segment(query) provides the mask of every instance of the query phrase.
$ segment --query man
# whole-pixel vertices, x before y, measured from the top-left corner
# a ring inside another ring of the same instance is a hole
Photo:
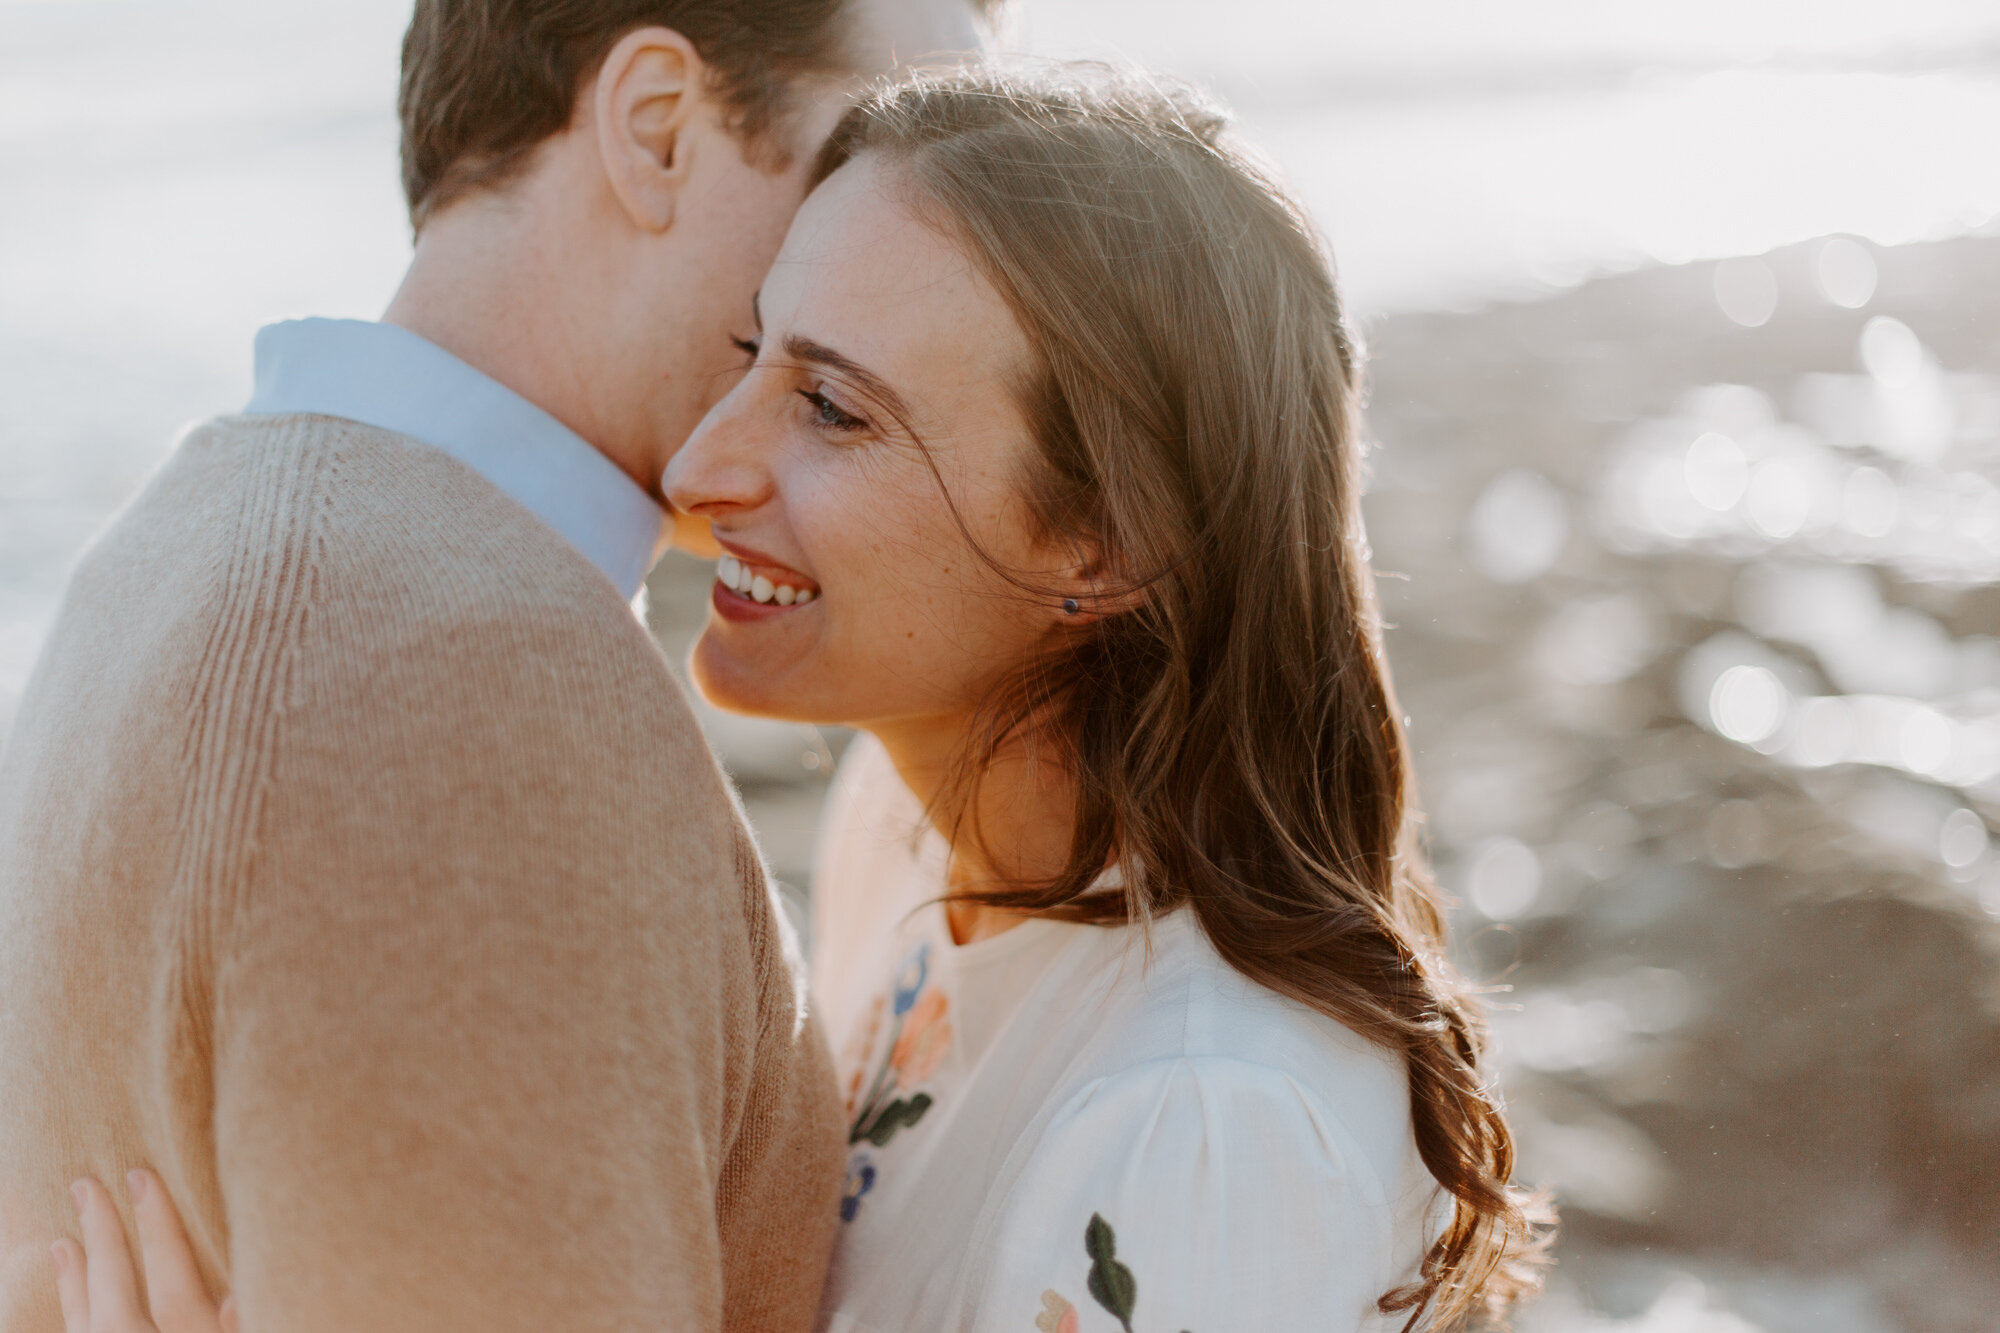
[[[249,410],[197,429],[80,565],[0,761],[0,1333],[59,1330],[49,1244],[76,1231],[66,1186],[150,1164],[181,1207],[203,1274],[254,1331],[802,1329],[810,1325],[836,1213],[842,1145],[828,1064],[753,843],[660,655],[627,606],[662,539],[661,475],[672,452],[741,365],[732,348],[846,84],[892,59],[974,42],[967,0],[418,0],[403,54],[404,176],[419,242],[384,324],[305,321],[264,330]]]

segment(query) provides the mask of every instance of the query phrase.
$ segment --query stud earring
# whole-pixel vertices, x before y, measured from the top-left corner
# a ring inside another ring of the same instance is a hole
[[[1073,598],[1064,599],[1063,605],[1063,609],[1065,613],[1072,616],[1078,614],[1080,609],[1079,602]]]

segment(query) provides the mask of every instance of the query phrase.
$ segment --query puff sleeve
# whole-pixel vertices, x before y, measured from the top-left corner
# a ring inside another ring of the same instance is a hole
[[[1238,1330],[1360,1330],[1385,1326],[1375,1302],[1401,1278],[1395,1213],[1383,1181],[1358,1144],[1323,1103],[1279,1068],[1213,1056],[1159,1060],[1092,1082],[1056,1112],[1030,1146],[1005,1193],[991,1204],[989,1242],[978,1249],[966,1291],[973,1333],[1234,1333]]]

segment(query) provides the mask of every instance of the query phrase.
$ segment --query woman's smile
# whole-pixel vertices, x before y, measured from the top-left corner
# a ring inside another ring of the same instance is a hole
[[[665,476],[666,495],[678,510],[710,520],[723,553],[710,594],[710,624],[691,654],[690,677],[710,702],[730,711],[827,725],[896,722],[938,738],[956,733],[936,719],[975,714],[998,671],[1031,658],[1062,616],[1060,592],[1023,597],[1013,579],[1044,578],[1071,555],[1044,542],[1017,482],[1033,465],[1034,436],[1013,387],[1029,357],[1026,340],[1004,299],[954,237],[925,220],[871,158],[842,168],[809,198],[751,313],[758,333],[753,362],[674,458]]]
[[[710,602],[720,616],[739,623],[766,620],[806,607],[819,596],[819,585],[805,574],[718,538],[725,551],[717,563],[717,575]]]

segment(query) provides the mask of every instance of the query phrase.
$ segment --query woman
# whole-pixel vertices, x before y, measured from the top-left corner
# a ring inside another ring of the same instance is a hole
[[[1298,210],[1191,97],[1076,70],[1039,80],[972,74],[890,88],[846,117],[763,292],[749,371],[674,460],[667,487],[678,508],[709,520],[725,553],[692,670],[702,692],[727,709],[862,729],[836,792],[820,862],[815,990],[837,1043],[852,1125],[843,1232],[821,1319],[832,1332],[951,1329],[1069,1332],[1458,1326],[1531,1288],[1538,1255],[1527,1203],[1510,1185],[1512,1141],[1480,1066],[1481,1022],[1445,958],[1441,912],[1417,847],[1405,744],[1383,661],[1358,506],[1357,371],[1329,267]],[[61,1265],[67,1311],[119,1303],[123,1252],[96,1194],[85,1216],[92,1252]],[[170,1206],[153,1186],[138,1209],[153,1288],[213,1327],[216,1314],[177,1266]]]

